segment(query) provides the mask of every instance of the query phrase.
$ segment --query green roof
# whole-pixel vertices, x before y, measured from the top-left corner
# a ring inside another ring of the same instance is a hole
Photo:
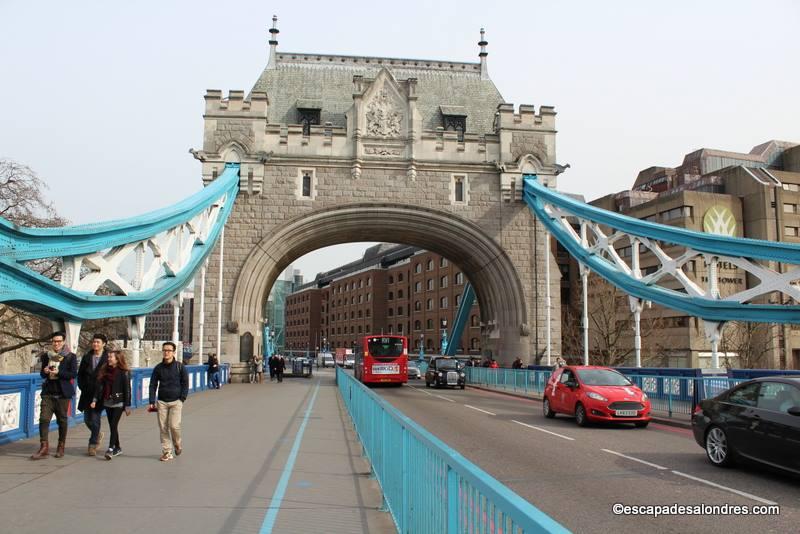
[[[266,92],[269,98],[268,121],[274,124],[299,124],[297,101],[319,103],[321,110],[320,122],[342,127],[346,126],[345,114],[353,105],[353,76],[358,75],[368,78],[375,78],[382,68],[387,68],[398,82],[413,78],[417,79],[417,107],[421,116],[423,130],[434,130],[442,125],[441,107],[462,110],[467,117],[467,132],[479,134],[492,133],[497,106],[505,101],[492,81],[481,77],[479,63],[464,63],[430,60],[319,55],[282,52],[277,54],[275,64],[267,66],[253,87],[253,91]]]

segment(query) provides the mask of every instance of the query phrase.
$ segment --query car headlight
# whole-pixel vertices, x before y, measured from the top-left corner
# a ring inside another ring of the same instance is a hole
[[[438,372],[438,376],[440,377],[444,375],[443,374],[442,372]]]
[[[463,373],[460,373],[460,377],[463,378],[465,377],[465,373],[461,372]]]
[[[646,401],[648,400],[648,396],[643,391],[642,396],[642,401]]]
[[[587,395],[590,398],[600,401],[607,402],[608,399],[597,393],[593,392],[588,392]]]

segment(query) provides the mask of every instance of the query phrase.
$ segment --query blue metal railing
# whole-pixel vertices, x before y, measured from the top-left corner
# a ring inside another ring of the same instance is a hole
[[[399,532],[470,532],[495,533],[568,532],[565,528],[479,468],[403,414],[340,368],[336,367],[337,381],[340,392],[383,493],[384,503],[391,515]]]
[[[33,437],[38,435],[42,380],[39,374],[0,375],[0,444]],[[131,407],[135,408],[147,405],[149,400],[149,384],[153,368],[136,368],[131,371]],[[208,384],[207,365],[187,365],[190,393],[205,390]],[[80,397],[79,390],[69,407],[69,426],[83,422],[83,414],[77,410],[77,401]],[[220,384],[227,383],[230,370],[230,364],[221,364],[220,369]],[[57,428],[56,421],[51,421],[51,430]]]
[[[619,370],[647,394],[651,402],[652,410],[670,416],[677,414],[691,414],[698,401],[713,397],[734,386],[747,380],[747,378],[733,378],[726,376],[682,376],[634,374]],[[535,397],[541,397],[551,374],[550,370],[539,370],[495,369],[472,367],[466,367],[467,383],[492,389],[514,392]]]

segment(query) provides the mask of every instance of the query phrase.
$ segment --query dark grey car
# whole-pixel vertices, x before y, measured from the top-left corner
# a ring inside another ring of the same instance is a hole
[[[708,458],[715,466],[729,466],[738,459],[746,459],[800,474],[800,377],[784,377],[761,377],[738,385],[712,399],[700,401],[692,417],[692,425],[695,439],[699,445],[705,449]]]

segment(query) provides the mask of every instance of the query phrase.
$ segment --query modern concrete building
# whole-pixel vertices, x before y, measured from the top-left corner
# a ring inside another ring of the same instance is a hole
[[[590,203],[596,206],[642,219],[689,229],[747,238],[800,243],[800,144],[777,141],[770,141],[755,147],[748,153],[703,149],[687,154],[679,167],[651,167],[639,173],[631,190],[608,195]],[[710,344],[705,335],[701,321],[670,310],[654,306],[643,311],[643,317],[652,327],[643,341],[644,356],[654,363],[675,366],[708,367],[710,360]],[[748,325],[737,323],[725,327],[721,349],[732,357],[728,363],[733,366],[800,369],[800,329],[795,325]],[[722,297],[750,287],[759,282],[731,263],[722,261],[719,291]],[[607,303],[617,311],[617,322],[608,328],[622,328],[619,338],[620,354],[633,354],[633,337],[628,320],[631,315],[624,297],[621,302]],[[696,283],[706,287],[708,264],[691,261],[683,265],[683,272]],[[590,320],[590,352],[600,350],[600,338],[607,334]],[[658,262],[650,253],[641,256],[642,276],[654,273]],[[593,284],[588,291],[602,302],[602,293],[608,290],[603,284]],[[630,247],[622,245],[616,249],[622,258],[630,256]],[[571,308],[579,309],[580,301],[572,298]],[[666,252],[674,257],[670,244],[664,244]],[[580,277],[575,277],[575,285],[580,285]],[[673,288],[680,288],[676,280]]]
[[[451,328],[467,280],[462,270],[440,255],[403,245],[380,244],[369,248],[361,259],[325,273],[318,274],[315,280],[299,288],[287,297],[286,313],[287,333],[287,349],[313,352],[319,349],[349,348],[363,335],[381,333],[405,335],[409,337],[409,349],[418,352],[421,344],[426,354],[440,353],[443,330]],[[470,318],[458,343],[457,354],[480,356],[480,310],[476,301],[470,312]]]

